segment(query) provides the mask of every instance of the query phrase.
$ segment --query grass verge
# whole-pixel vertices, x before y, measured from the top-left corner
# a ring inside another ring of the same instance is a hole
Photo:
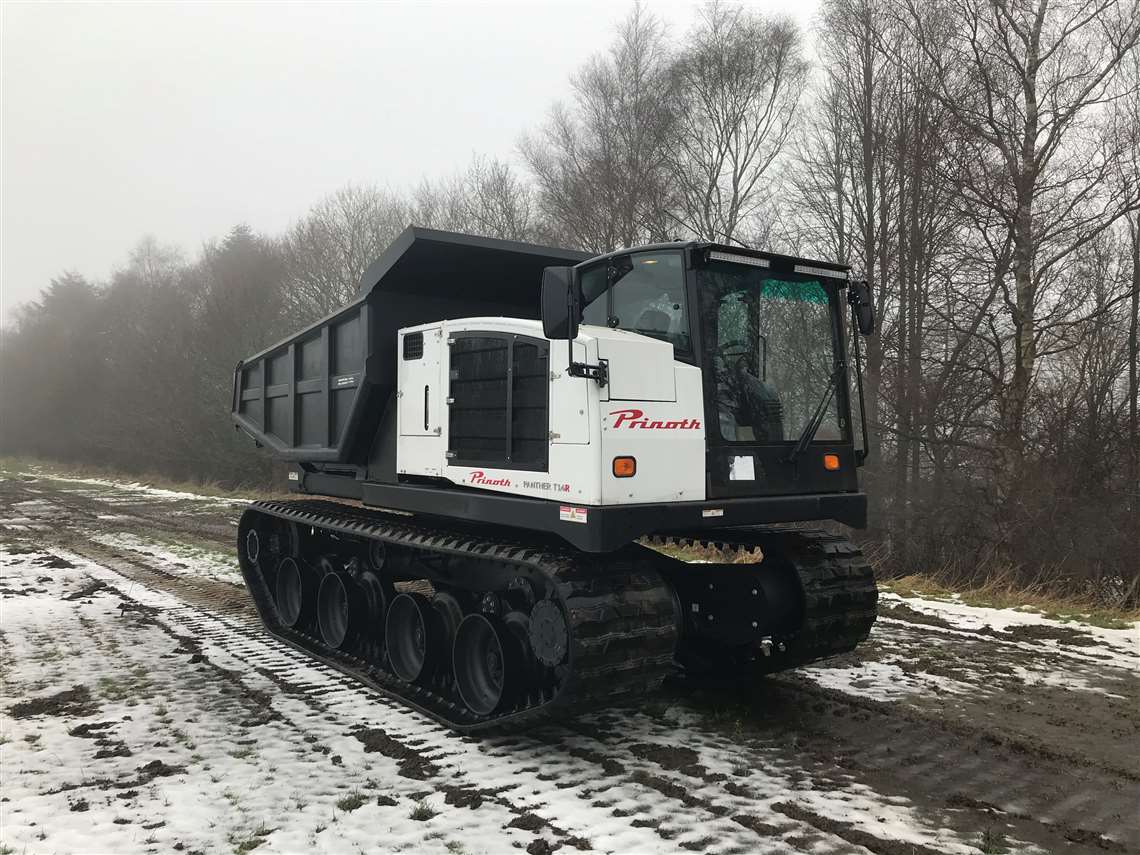
[[[1101,606],[1086,598],[1076,596],[1068,597],[1057,596],[1001,582],[993,582],[962,590],[952,590],[929,575],[915,574],[893,579],[879,580],[879,588],[903,596],[918,596],[928,599],[951,601],[977,607],[1010,608],[1039,613],[1045,617],[1064,622],[1078,622],[1109,629],[1130,629],[1135,621],[1140,621],[1140,609],[1120,609]]]
[[[104,467],[85,464],[67,464],[45,459],[0,456],[0,478],[13,478],[23,474],[32,474],[47,478],[89,478],[126,483],[137,483],[147,487],[195,494],[205,497],[241,500],[246,499],[279,499],[288,497],[289,493],[257,487],[228,488],[213,482],[203,481],[179,481],[151,473],[130,474]]]

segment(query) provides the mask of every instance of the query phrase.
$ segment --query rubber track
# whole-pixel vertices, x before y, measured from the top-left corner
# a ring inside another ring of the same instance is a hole
[[[708,532],[697,534],[677,534],[655,539],[655,543],[676,546],[711,546],[728,553],[739,550],[748,551],[758,548],[766,555],[780,555],[796,569],[803,591],[804,618],[800,630],[788,641],[785,653],[756,660],[757,671],[764,673],[786,670],[851,651],[868,636],[876,618],[877,590],[872,569],[859,548],[843,537],[820,530],[755,528],[726,530],[711,537]],[[755,565],[757,572],[764,572],[762,562]]]
[[[457,525],[452,531],[422,528],[389,515],[328,501],[302,500],[286,502],[257,502],[248,507],[239,526],[239,550],[243,575],[265,627],[273,634],[323,662],[398,699],[443,724],[465,733],[495,728],[524,729],[550,717],[634,698],[657,688],[671,670],[676,639],[675,609],[669,588],[639,548],[633,547],[603,556],[580,554],[547,541],[523,542],[491,539]],[[257,513],[332,532],[379,541],[425,552],[526,567],[545,575],[559,594],[569,623],[571,673],[553,697],[509,714],[484,718],[475,717],[459,701],[418,686],[408,686],[379,666],[329,648],[319,640],[281,625],[273,598],[258,569],[249,566],[242,549],[243,534]]]

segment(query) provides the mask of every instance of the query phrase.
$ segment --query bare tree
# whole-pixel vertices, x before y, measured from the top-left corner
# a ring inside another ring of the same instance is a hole
[[[1132,542],[1132,554],[1140,554],[1140,211],[1129,211],[1126,220],[1131,273],[1128,318],[1128,465],[1126,485],[1129,507],[1133,513]],[[1121,159],[1116,177],[1118,183],[1127,185],[1131,177],[1140,174],[1140,51],[1134,50],[1128,62],[1125,91],[1116,113],[1115,132],[1127,141],[1127,155]]]
[[[289,229],[284,239],[284,254],[290,286],[287,295],[297,318],[314,320],[330,313],[350,300],[358,289],[360,276],[407,224],[409,217],[408,207],[404,201],[375,187],[349,185],[329,195],[314,205],[306,215]]]
[[[878,47],[882,32],[890,23],[886,5],[875,0],[830,0],[821,11],[820,52],[828,58],[819,90],[804,111],[808,116],[791,165],[786,205],[792,225],[805,239],[799,251],[835,258],[852,266],[872,283],[881,333],[867,341],[866,364],[868,419],[875,438],[869,463],[870,482],[875,486],[881,467],[880,439],[893,437],[887,428],[894,425],[893,412],[885,407],[884,373],[893,332],[897,265],[890,239],[897,212],[894,177],[897,167],[887,144],[897,96],[897,70]],[[871,521],[875,527],[884,523],[884,491],[872,488]]]
[[[1121,196],[1107,197],[1100,191],[1121,156],[1121,143],[1095,128],[1099,108],[1119,95],[1113,76],[1140,37],[1140,7],[1135,0],[1017,0],[1008,3],[985,0],[946,0],[934,15],[930,5],[910,1],[905,21],[934,69],[930,90],[969,135],[973,144],[970,170],[961,176],[960,189],[968,205],[993,212],[1009,236],[1011,288],[1000,269],[997,279],[1011,324],[1010,376],[1001,380],[1003,474],[1007,487],[1019,481],[1024,453],[1024,422],[1041,343],[1040,318],[1049,303],[1048,285],[1069,256],[1137,204],[1136,181]]]
[[[761,200],[762,181],[788,140],[807,79],[808,65],[801,55],[800,35],[792,20],[769,18],[741,7],[713,3],[702,10],[700,22],[690,35],[674,67],[677,117],[674,142],[670,148],[670,166],[682,223],[700,238],[732,241],[741,224],[756,212]]]
[[[533,190],[508,162],[476,155],[465,172],[436,181],[423,180],[413,193],[410,216],[413,223],[428,227],[452,230],[498,238],[523,241],[534,239],[539,231]]]
[[[616,41],[607,54],[594,57],[573,77],[574,105],[556,104],[546,125],[536,133],[523,138],[519,147],[535,178],[540,208],[552,231],[567,243],[601,252],[667,236],[674,227],[668,215],[670,186],[667,156],[676,109],[671,88],[670,59],[661,22],[639,5],[621,27]]]

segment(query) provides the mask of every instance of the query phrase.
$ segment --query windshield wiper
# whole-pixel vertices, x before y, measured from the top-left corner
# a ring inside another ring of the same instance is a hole
[[[823,397],[809,421],[805,426],[787,460],[788,463],[794,463],[797,458],[804,450],[814,437],[821,425],[828,406],[835,392],[839,378],[845,366],[841,362],[836,364],[829,378]]]

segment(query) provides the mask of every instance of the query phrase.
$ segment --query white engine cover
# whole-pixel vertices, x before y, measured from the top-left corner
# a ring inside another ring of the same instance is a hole
[[[606,359],[612,382],[602,388],[595,380],[568,376],[568,350],[566,340],[545,340],[539,321],[505,318],[473,318],[432,323],[400,330],[397,410],[397,469],[400,474],[443,478],[455,484],[486,490],[567,502],[564,517],[571,520],[586,506],[704,500],[705,496],[705,442],[701,372],[697,367],[674,360],[672,345],[646,336],[603,327],[582,326],[573,346],[575,361],[593,364]],[[453,465],[449,457],[450,342],[456,334],[472,332],[503,334],[548,343],[548,467],[543,471],[495,466]],[[620,478],[613,475],[613,459],[628,455],[636,459],[636,475]],[[405,359],[404,337],[422,333],[422,356]]]

